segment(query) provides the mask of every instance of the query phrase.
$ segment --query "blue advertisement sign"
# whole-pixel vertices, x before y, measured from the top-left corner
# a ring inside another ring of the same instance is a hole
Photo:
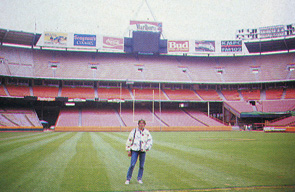
[[[229,41],[221,41],[221,52],[242,52],[242,41],[238,40],[233,40]]]
[[[90,46],[95,47],[96,45],[96,35],[92,35],[80,34],[74,34],[74,46]]]

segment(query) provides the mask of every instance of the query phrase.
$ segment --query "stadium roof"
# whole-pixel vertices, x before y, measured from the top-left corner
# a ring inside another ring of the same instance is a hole
[[[251,53],[260,53],[269,52],[282,51],[286,51],[295,50],[295,36],[291,36],[293,37],[287,37],[275,39],[270,39],[264,40],[260,39],[259,41],[254,41],[244,42],[250,54]]]
[[[4,43],[11,44],[15,44],[31,46],[35,46],[41,36],[41,34],[31,33],[26,32],[9,30],[0,28],[0,41],[2,46]]]

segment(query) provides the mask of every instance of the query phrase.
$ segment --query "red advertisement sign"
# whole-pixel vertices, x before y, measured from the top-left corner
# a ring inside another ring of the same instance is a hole
[[[157,22],[141,21],[130,21],[130,25],[132,30],[139,31],[145,31],[158,32],[162,32],[162,24],[161,22]]]
[[[106,49],[112,49],[123,50],[124,48],[124,42],[123,38],[119,38],[109,37],[104,36],[103,39],[103,48]]]
[[[185,41],[168,41],[168,45],[167,46],[168,52],[189,52],[189,41],[187,40]]]

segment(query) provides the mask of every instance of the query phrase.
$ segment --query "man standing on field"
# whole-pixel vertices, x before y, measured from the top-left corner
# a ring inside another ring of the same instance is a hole
[[[138,128],[133,129],[130,133],[126,143],[126,149],[128,153],[128,156],[132,157],[131,158],[131,163],[127,173],[127,178],[125,184],[129,184],[132,177],[133,170],[137,161],[137,160],[139,156],[139,162],[140,162],[137,180],[139,184],[143,184],[142,179],[144,168],[144,167],[146,152],[150,150],[152,146],[152,137],[150,133],[145,127],[146,123],[145,120],[142,119],[138,121]]]

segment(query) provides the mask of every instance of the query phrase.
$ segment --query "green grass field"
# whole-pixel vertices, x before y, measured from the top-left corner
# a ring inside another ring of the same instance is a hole
[[[0,191],[139,191],[175,190],[186,191],[268,191],[295,191],[295,134],[289,133],[236,132],[152,132],[154,143],[152,150],[147,153],[144,175],[143,179],[145,184],[141,185],[136,182],[138,167],[136,166],[130,185],[124,185],[126,175],[130,160],[125,151],[125,142],[129,133],[89,132],[46,132],[42,133],[24,132],[0,132]]]

